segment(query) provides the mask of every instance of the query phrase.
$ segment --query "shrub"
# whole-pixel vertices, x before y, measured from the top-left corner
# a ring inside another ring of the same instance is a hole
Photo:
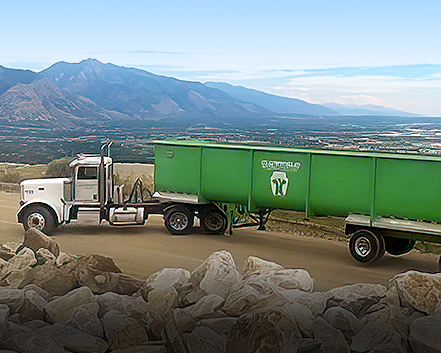
[[[72,161],[72,157],[65,157],[63,158],[57,159],[50,162],[47,166],[45,175],[48,177],[68,177],[70,169],[68,164]]]

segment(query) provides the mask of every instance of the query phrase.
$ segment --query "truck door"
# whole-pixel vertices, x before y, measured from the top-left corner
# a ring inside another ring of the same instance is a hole
[[[75,186],[75,201],[91,201],[98,202],[98,168],[95,166],[79,166],[76,171]]]

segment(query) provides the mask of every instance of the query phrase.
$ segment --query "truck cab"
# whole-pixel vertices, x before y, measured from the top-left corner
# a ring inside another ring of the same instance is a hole
[[[103,206],[114,202],[113,168],[113,162],[111,158],[98,155],[81,154],[69,164],[70,169],[69,178],[53,178],[24,180],[20,185],[20,207],[17,213],[18,221],[23,224],[25,230],[32,227],[49,234],[55,227],[78,219],[78,214],[82,212],[102,213]],[[117,198],[121,193],[116,193]]]

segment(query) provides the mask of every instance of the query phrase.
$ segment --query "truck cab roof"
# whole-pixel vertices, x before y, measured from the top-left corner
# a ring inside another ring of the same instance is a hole
[[[74,168],[74,167],[79,165],[84,166],[99,166],[99,165],[101,161],[101,157],[98,155],[92,155],[80,154],[76,159],[72,161],[69,165],[70,168]],[[104,165],[108,165],[112,164],[112,158],[108,157],[103,157],[104,159]]]

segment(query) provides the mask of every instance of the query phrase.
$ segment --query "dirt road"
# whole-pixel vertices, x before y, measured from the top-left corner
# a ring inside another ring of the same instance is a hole
[[[60,227],[53,235],[64,252],[74,254],[89,254],[96,253],[112,257],[123,272],[144,279],[152,273],[165,267],[180,267],[193,270],[214,251],[226,249],[232,253],[240,270],[244,260],[251,255],[277,262],[286,267],[307,269],[316,282],[316,290],[325,290],[341,285],[361,282],[387,284],[388,280],[396,274],[411,269],[429,272],[438,272],[438,256],[427,254],[419,254],[415,249],[409,254],[398,257],[386,256],[374,264],[367,266],[357,263],[350,256],[345,243],[316,238],[297,236],[251,229],[238,229],[233,236],[195,234],[184,236],[172,236],[165,230],[161,216],[151,216],[145,226],[133,227],[112,227],[105,225],[94,225],[90,220]],[[22,226],[16,222],[16,212],[18,207],[19,195],[0,193],[0,244],[9,241],[21,242],[24,234]]]

